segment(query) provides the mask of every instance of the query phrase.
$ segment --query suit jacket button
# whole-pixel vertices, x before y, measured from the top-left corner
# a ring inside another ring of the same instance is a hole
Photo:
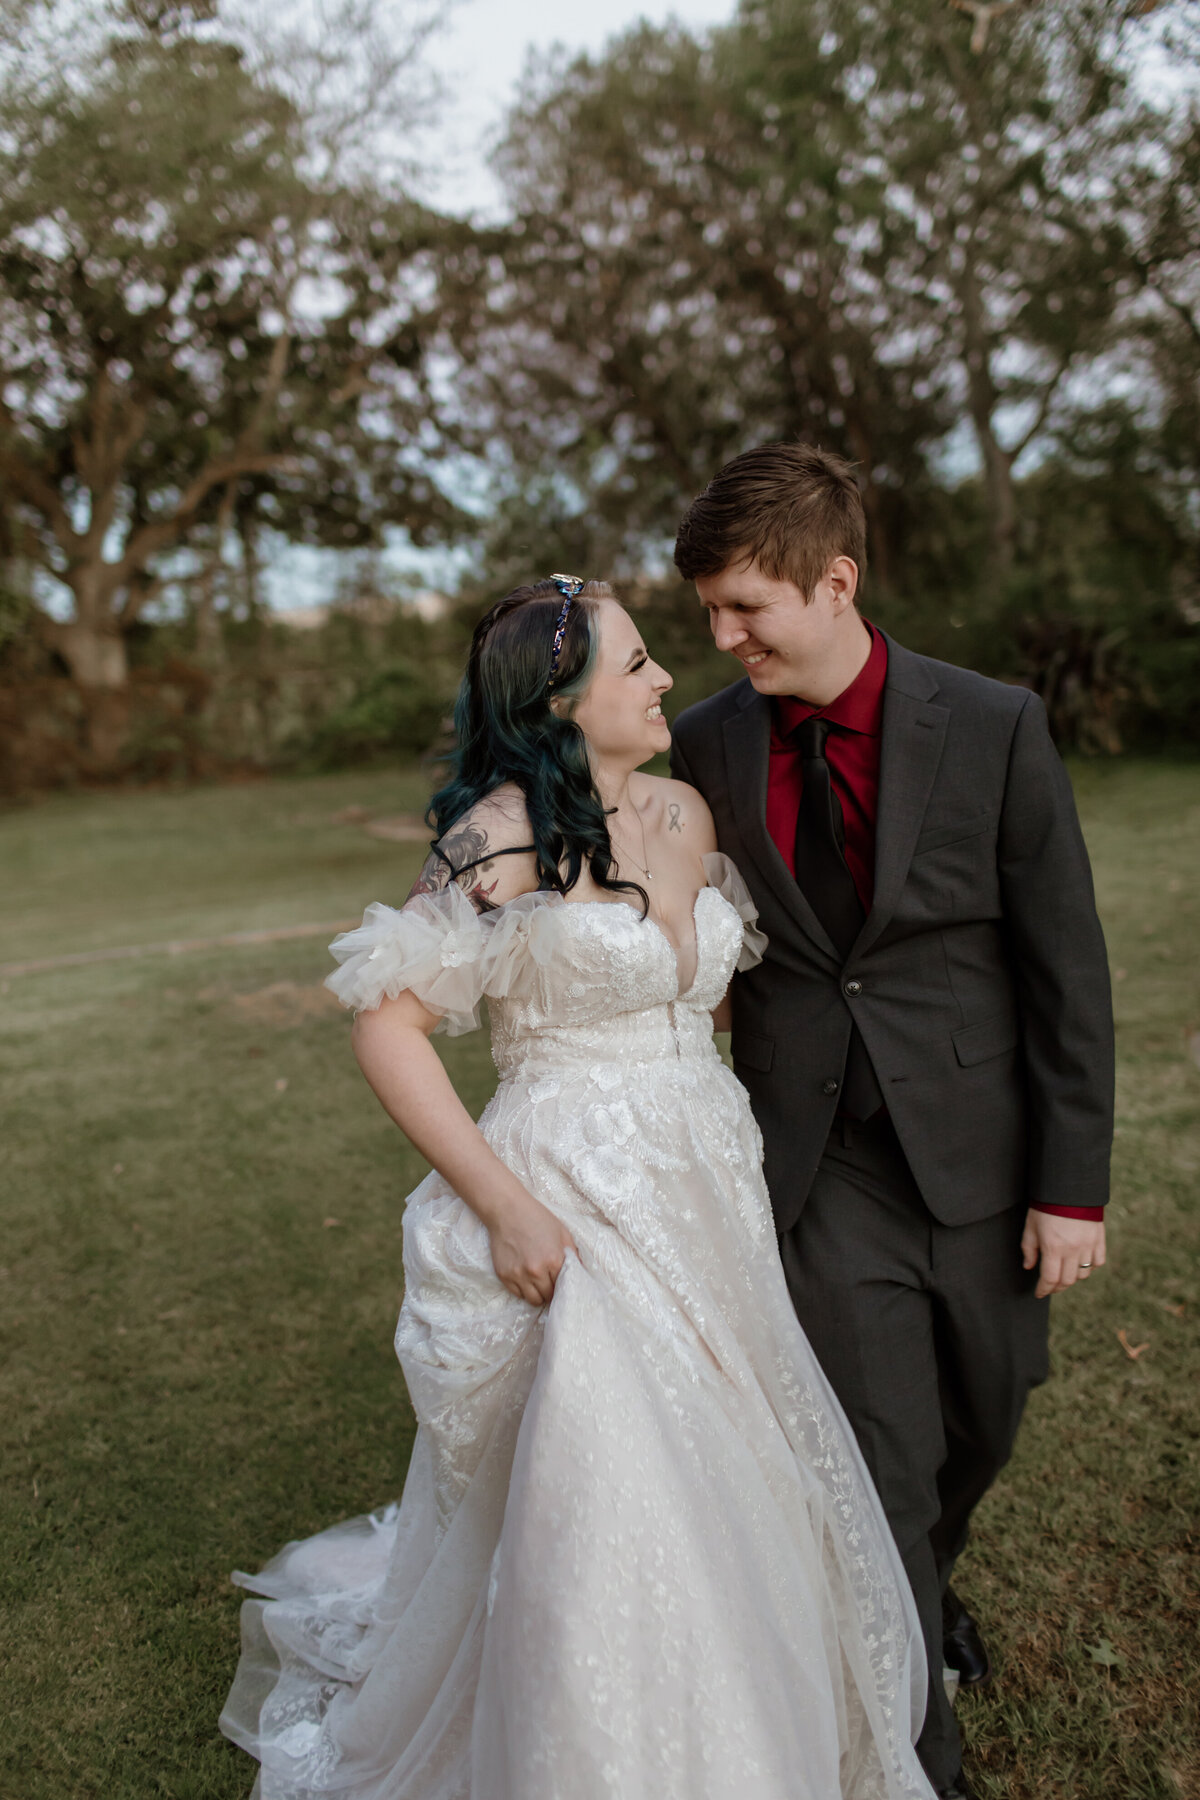
[[[831,1078],[825,1080],[822,1084],[822,1094],[828,1097],[836,1095],[839,1090],[839,1082]]]
[[[845,982],[843,991],[847,997],[857,997],[863,992],[862,983],[856,979],[852,979]]]

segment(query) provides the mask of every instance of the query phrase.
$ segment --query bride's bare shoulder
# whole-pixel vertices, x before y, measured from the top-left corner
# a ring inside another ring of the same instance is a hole
[[[493,790],[462,815],[437,839],[409,895],[439,892],[455,881],[478,912],[485,912],[537,887],[536,859],[524,796],[514,783],[505,783]]]
[[[717,848],[715,829],[710,809],[701,794],[689,784],[673,778],[652,776],[640,773],[631,779],[631,788],[636,782],[641,791],[636,793],[640,804],[646,807],[652,828],[671,844],[700,856]]]

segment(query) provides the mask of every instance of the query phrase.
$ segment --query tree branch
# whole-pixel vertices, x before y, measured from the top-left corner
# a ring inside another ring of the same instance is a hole
[[[277,398],[285,376],[293,333],[285,329],[273,341],[266,376],[247,423],[235,444],[233,455],[243,454],[260,441],[267,414]]]
[[[126,586],[154,554],[174,543],[193,521],[202,504],[214,488],[247,474],[268,473],[281,469],[294,462],[294,458],[283,452],[229,456],[208,466],[185,489],[174,512],[167,518],[152,521],[133,533],[119,562],[111,565],[108,584],[111,593]]]
[[[951,0],[951,6],[973,18],[973,28],[970,46],[972,53],[982,54],[986,47],[992,22],[1025,3],[1025,0]]]
[[[1027,431],[1008,452],[1011,463],[1015,463],[1044,426],[1059,386],[1073,359],[1073,352],[1068,351],[1062,357],[1057,368],[1044,389],[1042,400],[1034,420]]]
[[[1156,280],[1150,279],[1147,284],[1150,288],[1170,310],[1174,312],[1184,324],[1195,344],[1200,347],[1200,324],[1193,309],[1185,302],[1168,293]]]
[[[0,473],[20,498],[40,512],[48,523],[59,546],[69,557],[78,555],[81,540],[72,526],[66,510],[53,486],[38,472],[12,453],[0,448]]]
[[[148,604],[155,599],[165,586],[167,577],[160,575],[156,575],[141,583],[135,579],[130,581],[126,589],[127,597],[117,616],[120,625],[124,627],[133,623]]]

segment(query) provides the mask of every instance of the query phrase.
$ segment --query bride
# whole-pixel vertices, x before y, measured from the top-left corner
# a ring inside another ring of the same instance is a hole
[[[659,704],[671,684],[606,586],[559,575],[508,594],[476,627],[458,711],[458,770],[431,805],[441,835],[404,907],[369,906],[362,927],[337,939],[331,988],[357,1013],[353,1044],[367,1081],[434,1170],[406,1201],[403,1236],[405,1294],[395,1342],[420,1427],[401,1503],[289,1546],[245,1586],[242,1661],[220,1725],[262,1764],[256,1796],[281,1800],[932,1800],[912,1744],[926,1708],[920,1631],[897,1553],[849,1430],[791,1309],[778,1259],[754,1118],[712,1040],[732,970],[760,960],[753,908],[735,867],[717,852],[706,805],[690,787],[637,772],[670,742]],[[499,1087],[476,1126],[454,1093],[429,1036],[475,1027],[486,996]]]

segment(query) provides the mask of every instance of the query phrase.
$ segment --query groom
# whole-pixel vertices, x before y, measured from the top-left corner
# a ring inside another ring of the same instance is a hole
[[[796,443],[750,450],[720,471],[681,522],[674,560],[697,588],[717,644],[743,665],[744,679],[684,712],[674,726],[673,772],[704,794],[721,844],[746,877],[770,940],[765,962],[734,980],[732,1056],[760,1124],[783,1265],[798,1316],[849,1417],[885,1507],[917,1601],[930,1664],[929,1705],[918,1751],[939,1795],[968,1796],[957,1729],[941,1680],[943,1658],[974,1683],[990,1672],[978,1627],[948,1586],[974,1507],[1009,1457],[1027,1394],[1047,1373],[1047,1300],[1102,1265],[1113,1099],[1113,1036],[1106,954],[1070,786],[1036,695],[912,653],[866,622],[854,604],[865,563],[865,518],[851,467],[837,456]]]

